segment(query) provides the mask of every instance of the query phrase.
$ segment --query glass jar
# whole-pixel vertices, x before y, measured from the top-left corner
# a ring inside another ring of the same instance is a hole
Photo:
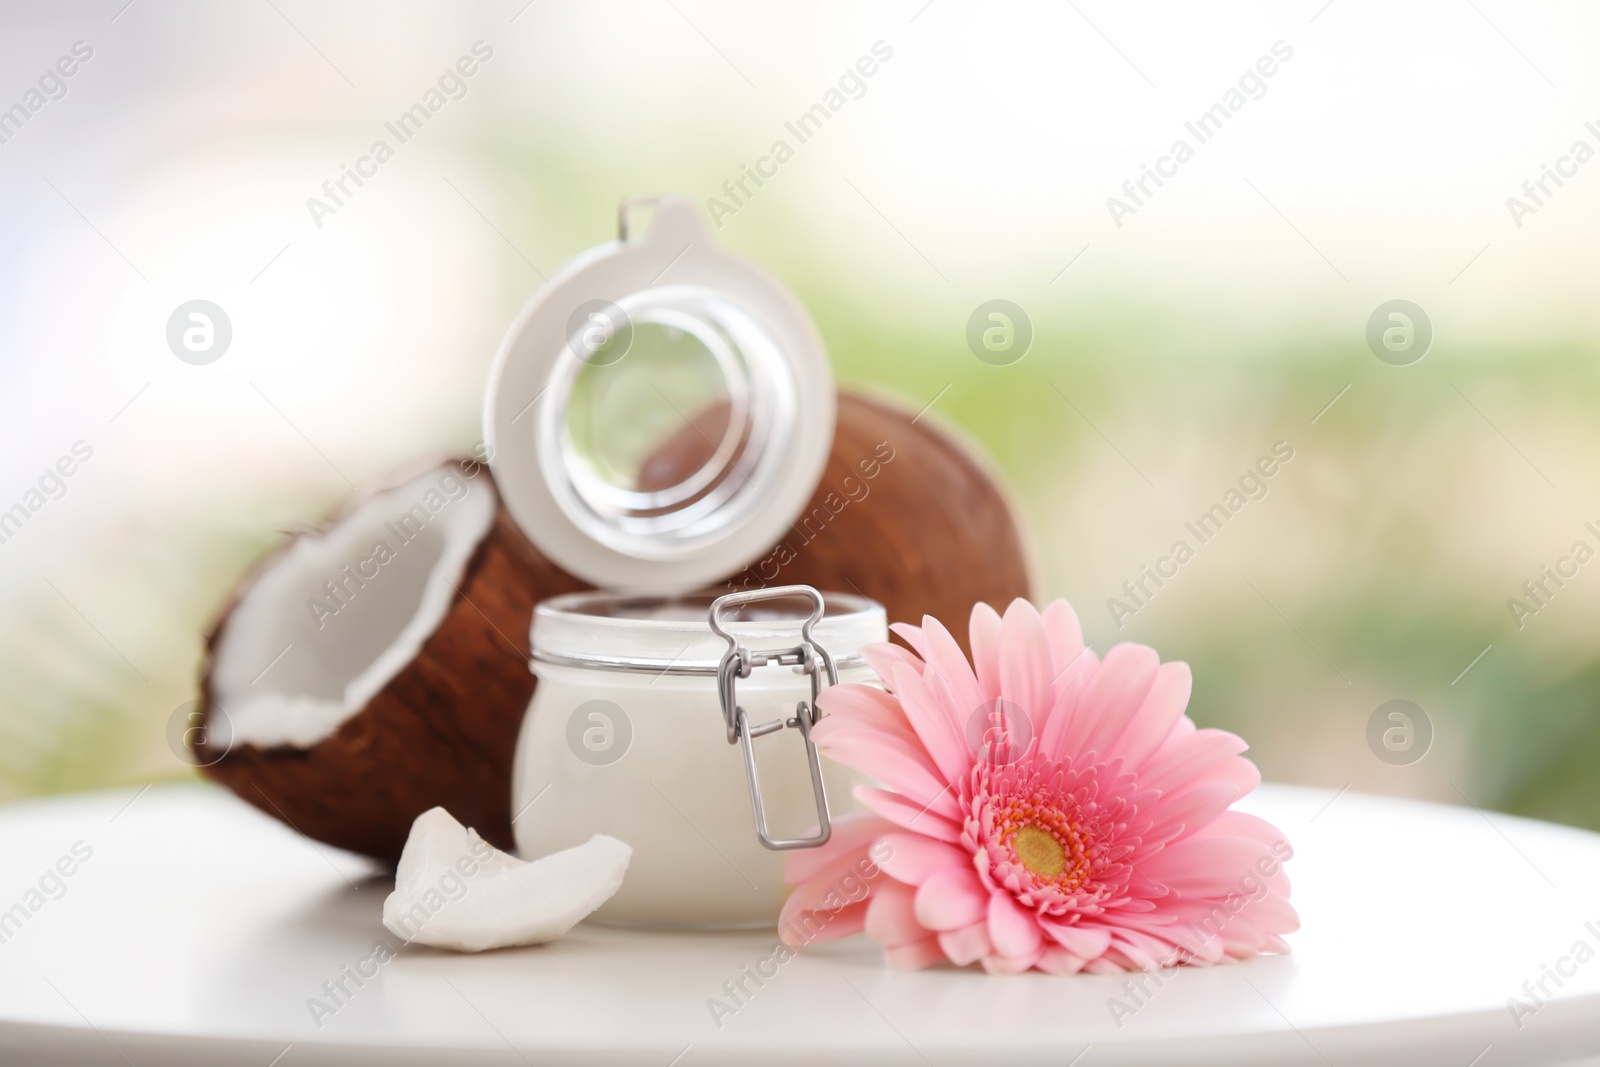
[[[595,921],[620,925],[708,928],[754,928],[774,925],[787,892],[781,877],[785,850],[819,845],[827,832],[828,814],[855,809],[851,788],[861,779],[845,767],[820,764],[809,738],[815,692],[831,682],[872,682],[875,677],[858,654],[863,645],[888,639],[884,609],[866,598],[788,587],[721,597],[705,594],[665,597],[596,592],[557,597],[537,605],[533,625],[534,669],[539,681],[518,741],[513,786],[513,826],[521,855],[542,856],[608,833],[635,850],[622,888],[592,916]]]

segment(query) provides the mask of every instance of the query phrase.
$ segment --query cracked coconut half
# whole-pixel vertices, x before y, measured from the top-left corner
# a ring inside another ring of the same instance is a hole
[[[194,736],[195,760],[207,774],[265,812],[320,841],[395,863],[415,817],[437,805],[459,814],[495,846],[512,848],[509,785],[516,735],[536,682],[528,667],[529,622],[536,600],[587,587],[540,555],[502,507],[489,471],[474,460],[449,460],[404,476],[353,499],[320,529],[298,534],[256,568],[212,629],[202,684],[203,728]]]

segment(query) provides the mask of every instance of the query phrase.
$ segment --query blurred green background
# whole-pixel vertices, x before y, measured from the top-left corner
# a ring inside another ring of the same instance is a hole
[[[1484,6],[1493,26],[1445,7],[1239,5],[1226,16],[1171,6],[1156,20],[1108,7],[890,5],[762,8],[725,4],[548,6],[503,4],[212,9],[199,5],[16,6],[1,45],[16,97],[77,39],[93,42],[94,59],[0,151],[6,241],[0,316],[0,510],[16,501],[79,439],[95,456],[0,549],[0,799],[190,775],[168,746],[168,721],[195,692],[203,629],[252,561],[365,480],[431,452],[472,448],[493,348],[519,306],[565,259],[613,237],[620,198],[676,190],[707,201],[761,156],[879,40],[894,54],[719,230],[718,237],[790,284],[815,317],[843,385],[896,394],[976,442],[1004,475],[1035,544],[1039,594],[1071,599],[1095,648],[1135,639],[1195,668],[1194,718],[1243,733],[1267,778],[1473,804],[1600,828],[1599,562],[1590,562],[1519,626],[1507,604],[1600,521],[1600,347],[1593,307],[1600,172],[1579,171],[1518,227],[1505,202],[1589,132],[1597,16],[1581,6]],[[466,88],[333,214],[316,219],[306,205],[479,39],[495,50]],[[1134,616],[1118,625],[1109,603],[1280,440],[1294,458]],[[1295,57],[1121,227],[1106,206],[1281,39]],[[162,334],[173,307],[202,296],[230,314],[235,338],[223,360],[200,368],[174,360]],[[1425,308],[1435,335],[1425,358],[1405,367],[1379,361],[1363,336],[1374,308],[1399,297]],[[1022,307],[1035,333],[1026,358],[1001,368],[976,359],[964,336],[974,308],[997,297]],[[1432,722],[1432,747],[1414,764],[1386,764],[1368,745],[1368,719],[1390,699],[1413,700]]]

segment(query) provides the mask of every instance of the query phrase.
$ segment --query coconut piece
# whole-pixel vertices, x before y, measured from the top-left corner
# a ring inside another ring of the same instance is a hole
[[[488,470],[474,460],[452,460],[427,466],[358,495],[321,528],[298,534],[255,569],[209,636],[202,690],[205,720],[194,736],[196,763],[252,805],[329,844],[395,862],[417,815],[440,804],[460,813],[496,844],[511,848],[510,779],[516,736],[536,682],[528,667],[528,629],[536,600],[589,587],[539,555],[503,508]]]
[[[630,845],[609,836],[596,835],[584,844],[527,863],[493,848],[473,830],[461,824],[440,806],[418,815],[399,860],[394,890],[385,901],[382,916],[385,927],[403,940],[466,952],[544,943],[558,939],[618,891],[633,853]]]

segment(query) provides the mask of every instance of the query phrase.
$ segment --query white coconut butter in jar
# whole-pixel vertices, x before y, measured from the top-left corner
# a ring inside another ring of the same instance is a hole
[[[812,678],[827,687],[827,656],[839,683],[873,681],[858,653],[863,645],[888,639],[883,607],[865,598],[829,593],[808,638],[820,652],[808,669],[793,656],[759,666],[764,653],[789,652],[805,644],[804,623],[813,614],[812,591],[769,590],[752,602],[729,605],[720,616],[734,643],[714,632],[708,619],[713,595],[642,596],[597,592],[558,597],[537,606],[532,632],[538,685],[518,741],[513,788],[514,830],[521,855],[538,856],[581,844],[597,833],[627,841],[635,851],[622,889],[595,913],[594,920],[613,924],[710,928],[762,927],[774,925],[787,891],[781,879],[785,849],[812,845],[828,814],[853,809],[854,771],[822,763],[827,807],[820,813],[801,710],[813,700]],[[719,670],[730,657],[736,707],[744,712],[746,737],[731,734],[719,691]],[[737,648],[748,650],[746,673],[740,678]],[[753,781],[745,765],[747,744],[757,771]],[[754,810],[752,784],[760,790],[761,811]],[[757,834],[764,819],[767,843]]]

